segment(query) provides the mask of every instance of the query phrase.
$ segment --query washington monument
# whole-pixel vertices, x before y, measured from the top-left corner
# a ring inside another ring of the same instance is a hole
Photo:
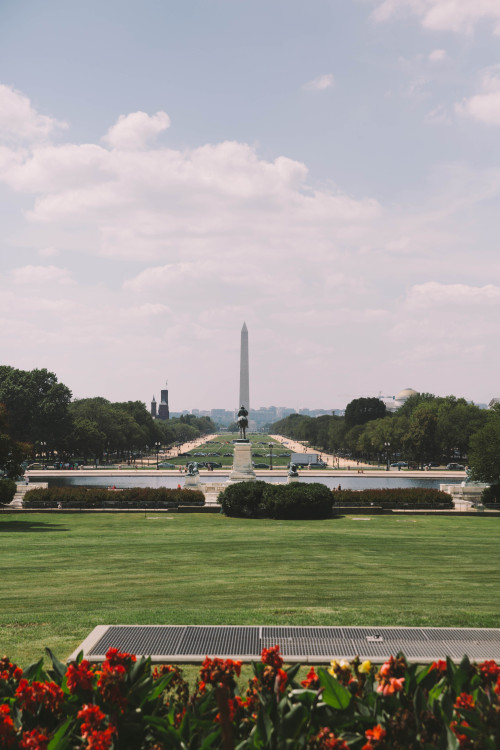
[[[248,330],[244,322],[241,332],[240,366],[240,380],[239,399],[238,406],[244,406],[248,412],[250,411],[249,392],[249,364],[248,341]]]

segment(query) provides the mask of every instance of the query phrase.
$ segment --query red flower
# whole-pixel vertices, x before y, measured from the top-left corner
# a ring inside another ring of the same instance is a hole
[[[22,677],[23,670],[15,664],[11,663],[7,656],[5,656],[0,659],[0,680],[6,681],[10,679],[17,681]]]
[[[78,665],[71,663],[68,667],[66,674],[67,684],[70,691],[73,694],[80,690],[88,691],[92,689],[92,680],[94,675],[90,663],[86,660],[82,660],[82,662]]]
[[[442,674],[444,674],[447,670],[447,662],[443,660],[437,660],[439,661],[434,661],[431,665],[429,671],[437,670],[438,671]]]
[[[284,693],[287,684],[288,676],[286,672],[282,669],[278,669],[276,676],[276,683],[280,693]]]
[[[314,665],[312,666],[309,671],[305,679],[301,681],[301,685],[305,688],[312,689],[318,689],[320,685],[319,682],[319,678],[315,671]]]
[[[344,740],[336,737],[334,733],[330,731],[329,727],[324,727],[314,736],[309,739],[308,746],[311,750],[349,750],[348,746]]]
[[[283,664],[283,660],[279,652],[280,650],[279,644],[268,649],[264,648],[261,654],[261,659],[264,664],[271,666],[277,669],[281,668]]]
[[[52,713],[59,713],[64,699],[64,694],[60,687],[53,682],[42,683],[34,680],[30,685],[25,678],[22,678],[16,690],[15,695],[22,709],[34,714],[40,705]]]
[[[115,668],[113,667],[121,666],[127,669],[136,661],[136,656],[132,654],[124,653],[120,652],[115,648],[110,648],[106,654],[106,660],[103,665],[107,663],[110,667]]]
[[[385,696],[394,694],[394,693],[403,691],[405,678],[404,677],[398,678],[390,677],[379,684],[377,688],[377,692],[381,693]]]
[[[486,684],[490,684],[500,676],[500,668],[494,660],[487,660],[477,666],[479,666],[480,673],[483,679]]]
[[[82,720],[81,733],[84,738],[94,730],[100,728],[105,718],[105,714],[101,711],[99,707],[93,704],[85,704],[77,714],[77,718]]]
[[[199,689],[203,692],[207,684],[215,685],[221,685],[234,686],[234,676],[240,676],[241,670],[242,662],[229,659],[225,660],[217,658],[212,659],[206,657],[200,669],[200,676]]]
[[[113,736],[116,731],[115,727],[111,723],[103,730],[102,725],[106,717],[104,713],[95,705],[90,705],[86,704],[77,714],[77,718],[83,719],[81,726],[81,735],[87,742],[86,747],[90,750],[108,750],[113,742]]]
[[[22,750],[46,750],[50,738],[42,731],[36,728],[29,732],[27,731],[23,732],[22,738],[19,743],[19,748]]]
[[[4,704],[0,706],[0,748],[9,748],[15,743],[15,730],[13,721],[10,713],[10,709],[8,705]]]
[[[115,732],[115,728],[110,724],[105,730],[96,730],[90,733],[87,737],[87,746],[88,750],[109,750],[113,742],[113,736]]]
[[[110,666],[109,662],[104,661],[102,670],[98,672],[99,678],[97,684],[100,689],[101,695],[104,701],[115,705],[123,710],[127,703],[127,699],[124,693],[126,674],[126,670],[124,666],[120,664],[114,666]]]
[[[461,729],[469,727],[469,725],[465,720],[459,724],[455,721],[450,722],[450,728],[458,739],[460,748],[466,750],[466,748],[472,747],[471,743],[468,737],[464,734],[460,732]]]
[[[475,703],[472,695],[462,692],[457,698],[454,705],[454,708],[459,711],[462,710],[471,710],[475,708]]]
[[[367,729],[365,732],[366,739],[372,740],[379,741],[383,739],[386,735],[386,730],[382,728],[382,727],[378,724],[371,729]]]

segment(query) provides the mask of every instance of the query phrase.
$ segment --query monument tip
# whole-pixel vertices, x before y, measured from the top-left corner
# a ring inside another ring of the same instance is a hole
[[[242,332],[247,332],[248,330],[246,324],[246,322],[243,323]]]

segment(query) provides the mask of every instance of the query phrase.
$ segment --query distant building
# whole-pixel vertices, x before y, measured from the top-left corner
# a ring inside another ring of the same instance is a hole
[[[168,397],[168,389],[161,389],[161,398],[160,403],[158,406],[154,395],[151,404],[151,408],[150,412],[153,419],[164,420],[164,421],[170,418],[169,410]]]
[[[418,395],[418,392],[411,388],[405,388],[399,392],[396,396],[392,397],[382,397],[381,400],[383,400],[386,406],[387,410],[393,412],[400,408],[411,396]]]
[[[494,405],[500,403],[500,398],[495,398],[497,397],[493,398],[492,398],[488,405],[488,408],[492,409]]]

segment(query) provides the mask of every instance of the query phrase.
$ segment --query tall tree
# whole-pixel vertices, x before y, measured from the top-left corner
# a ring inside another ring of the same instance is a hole
[[[491,483],[496,483],[500,482],[500,413],[496,412],[489,412],[487,423],[477,432],[470,438],[470,450],[468,458],[469,469],[471,478],[476,481]]]
[[[72,392],[63,384],[58,382],[56,375],[44,369],[39,370],[25,371],[6,366],[0,366],[0,402],[5,404],[8,411],[12,439],[33,443],[44,441],[50,449],[57,449],[63,442],[70,428],[69,407]]]
[[[22,472],[22,463],[30,454],[33,447],[29,444],[20,442],[13,439],[10,432],[7,410],[4,404],[0,404],[0,474],[8,478],[13,479],[17,478]]]
[[[380,399],[373,397],[364,397],[352,400],[346,407],[345,414],[345,423],[348,430],[355,426],[365,424],[372,420],[383,418],[386,414],[386,406]]]

